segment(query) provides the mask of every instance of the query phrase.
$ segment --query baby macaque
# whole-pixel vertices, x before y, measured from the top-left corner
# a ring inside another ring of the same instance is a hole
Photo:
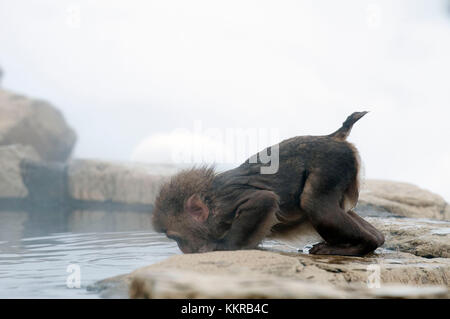
[[[368,112],[355,112],[349,116],[340,128],[332,134],[323,136],[303,136],[295,137],[282,141],[279,145],[279,164],[278,171],[272,174],[261,174],[262,164],[249,159],[237,168],[218,174],[212,168],[202,167],[183,171],[176,175],[162,187],[156,200],[152,220],[156,231],[165,233],[167,237],[175,240],[182,252],[189,253],[225,250],[253,249],[265,238],[285,239],[302,237],[314,233],[321,241],[310,249],[309,254],[361,256],[371,252],[384,243],[384,235],[353,211],[359,197],[359,182],[360,160],[356,148],[346,140],[354,123]]]

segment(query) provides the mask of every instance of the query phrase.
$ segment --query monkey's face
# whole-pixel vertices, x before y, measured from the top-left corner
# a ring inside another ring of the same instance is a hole
[[[189,231],[184,230],[184,232],[178,232],[173,230],[169,230],[165,233],[167,237],[176,241],[179,248],[183,253],[200,253],[205,252],[212,251],[216,249],[215,243],[199,236],[195,232]]]
[[[198,195],[194,194],[188,198],[183,206],[183,211],[179,212],[175,212],[172,208],[156,205],[153,215],[153,223],[157,231],[165,233],[167,237],[176,241],[180,250],[184,253],[206,252],[215,250],[216,245],[210,234],[209,229],[206,224],[210,211],[206,204],[202,201]]]

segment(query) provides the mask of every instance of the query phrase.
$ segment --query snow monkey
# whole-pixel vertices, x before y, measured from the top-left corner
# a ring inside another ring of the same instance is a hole
[[[318,136],[301,136],[290,138],[279,143],[279,164],[278,171],[272,174],[262,174],[260,169],[263,164],[248,160],[238,167],[218,174],[210,167],[194,168],[182,171],[161,187],[160,192],[155,202],[152,220],[155,230],[176,241],[181,251],[185,253],[205,252],[219,250],[253,249],[265,238],[286,239],[301,238],[312,234],[321,241],[310,249],[309,254],[362,256],[373,251],[384,243],[384,235],[353,211],[358,200],[359,192],[360,157],[355,147],[346,140],[354,123],[368,112],[355,112],[349,116],[340,128],[330,135]],[[263,150],[270,153],[270,147]]]

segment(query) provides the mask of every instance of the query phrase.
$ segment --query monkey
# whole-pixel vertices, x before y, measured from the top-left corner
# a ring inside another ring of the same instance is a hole
[[[354,211],[359,195],[361,162],[359,154],[355,146],[346,140],[355,122],[369,112],[353,112],[333,134],[318,136],[299,136],[287,139],[279,143],[279,163],[278,172],[271,174],[260,174],[261,163],[248,159],[238,167],[216,174],[214,167],[208,166],[195,167],[181,171],[162,185],[154,204],[152,223],[155,231],[166,234],[168,238],[175,240],[183,253],[198,253],[222,250],[254,249],[266,238],[280,239],[300,236],[312,233],[322,241],[312,246],[308,254],[325,255],[364,256],[385,243],[383,234]],[[263,151],[270,152],[270,146]]]

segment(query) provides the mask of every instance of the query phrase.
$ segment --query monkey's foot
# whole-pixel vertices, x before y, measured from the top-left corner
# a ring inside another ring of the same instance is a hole
[[[361,256],[365,255],[361,246],[348,246],[350,245],[334,246],[330,245],[325,242],[323,242],[315,245],[309,250],[309,254],[320,255],[330,255],[353,256]]]

